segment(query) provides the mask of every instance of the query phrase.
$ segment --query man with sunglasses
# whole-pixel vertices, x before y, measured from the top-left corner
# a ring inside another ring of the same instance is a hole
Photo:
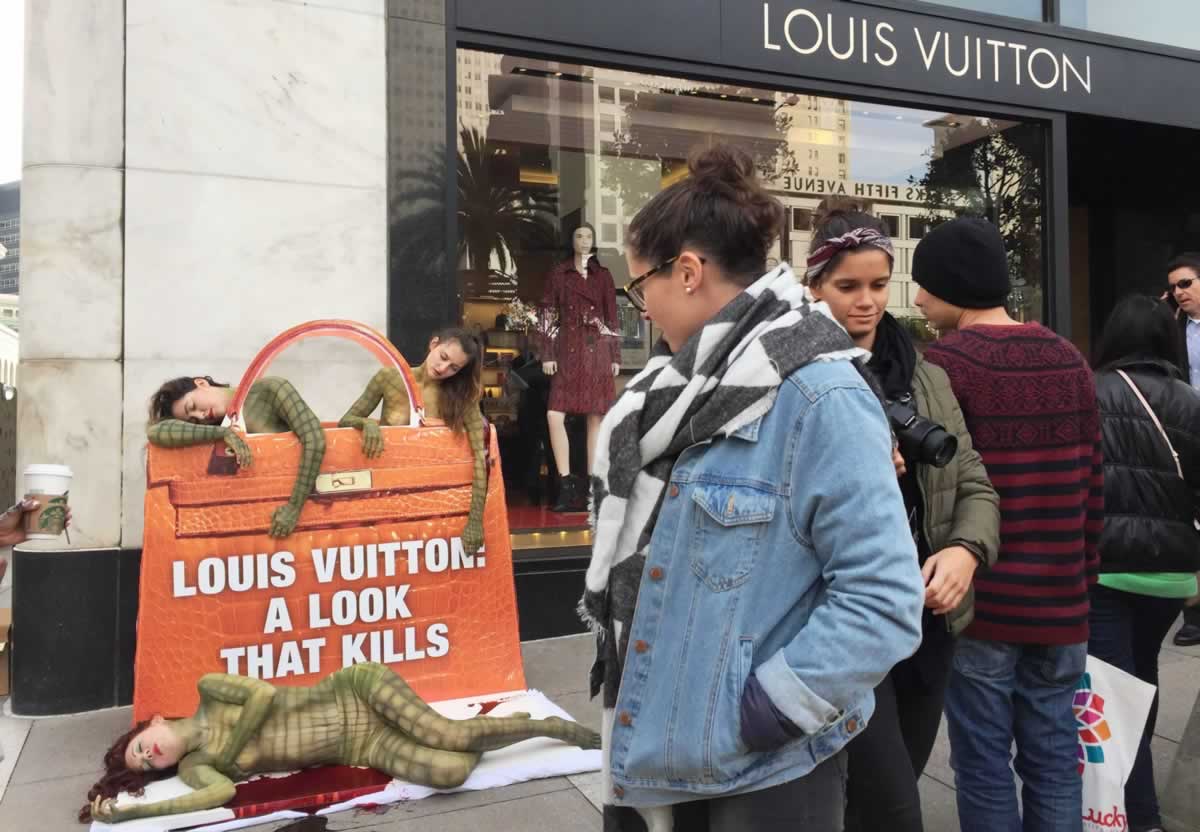
[[[1185,340],[1184,365],[1181,369],[1193,387],[1200,390],[1200,253],[1190,252],[1177,255],[1167,264],[1168,278],[1167,301],[1176,307],[1179,324]],[[1184,623],[1173,639],[1177,646],[1191,646],[1200,644],[1200,596],[1190,598],[1184,610]]]
[[[1176,256],[1167,264],[1168,278],[1167,301],[1176,307],[1181,329],[1186,340],[1186,365],[1183,369],[1193,387],[1200,389],[1200,253],[1184,253]]]

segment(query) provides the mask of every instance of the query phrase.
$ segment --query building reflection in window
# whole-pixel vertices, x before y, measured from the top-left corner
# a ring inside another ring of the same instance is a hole
[[[600,257],[618,288],[626,282],[625,235],[633,214],[659,191],[686,175],[686,159],[695,148],[723,140],[736,143],[752,156],[762,177],[788,209],[772,258],[803,264],[816,210],[829,197],[848,199],[882,217],[894,239],[897,255],[890,310],[923,334],[910,275],[912,249],[934,225],[958,214],[984,215],[1001,227],[1008,247],[1014,290],[1008,305],[1021,321],[1042,318],[1044,274],[1044,128],[1038,124],[921,110],[508,55],[462,50],[460,83],[467,67],[480,74],[458,97],[458,271],[463,320],[486,333],[490,348],[485,408],[501,431],[517,431],[527,378],[512,376],[539,360],[519,312],[541,300],[546,275],[562,257],[572,230],[586,222],[596,229]],[[644,365],[656,333],[618,293],[622,364],[628,372]]]

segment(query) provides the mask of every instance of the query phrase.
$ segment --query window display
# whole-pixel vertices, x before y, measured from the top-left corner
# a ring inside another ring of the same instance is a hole
[[[625,260],[625,235],[630,220],[653,195],[687,174],[686,160],[693,149],[721,141],[735,142],[752,156],[762,178],[787,209],[770,262],[805,260],[815,216],[834,202],[850,202],[881,217],[895,241],[896,257],[890,311],[916,333],[932,337],[913,302],[917,290],[908,271],[914,246],[934,225],[960,214],[982,215],[999,226],[1007,244],[1014,288],[1009,309],[1020,320],[1042,319],[1045,129],[1039,124],[891,106],[471,50],[459,50],[458,277],[463,322],[483,337],[485,347],[483,411],[500,435],[513,530],[586,528],[586,480],[595,425],[627,378],[644,366],[657,333],[619,290],[630,278]]]

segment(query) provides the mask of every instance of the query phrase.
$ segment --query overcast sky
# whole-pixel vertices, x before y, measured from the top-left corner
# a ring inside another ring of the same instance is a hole
[[[21,156],[23,98],[24,0],[0,0],[0,80],[0,89],[10,100],[0,101],[0,146],[0,183],[11,181],[21,177]]]

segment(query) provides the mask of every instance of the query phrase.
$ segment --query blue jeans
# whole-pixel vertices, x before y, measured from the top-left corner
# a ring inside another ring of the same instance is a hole
[[[959,821],[962,832],[1081,832],[1081,785],[1076,756],[1078,738],[1072,704],[1075,689],[1085,669],[1088,645],[1046,646],[1001,643],[965,638],[959,639],[946,698],[946,710],[951,748],[951,765],[955,772]],[[1009,765],[1014,739],[1016,744],[1015,768],[1022,781],[1023,822]]]
[[[1161,644],[1183,607],[1184,599],[1161,598],[1132,594],[1097,585],[1091,588],[1090,635],[1089,649],[1092,655],[1152,685],[1158,686],[1158,660]],[[1131,830],[1159,827],[1162,823],[1156,794],[1150,745],[1156,723],[1158,696],[1156,691],[1149,717],[1141,739],[1134,766],[1125,787],[1126,812]]]

